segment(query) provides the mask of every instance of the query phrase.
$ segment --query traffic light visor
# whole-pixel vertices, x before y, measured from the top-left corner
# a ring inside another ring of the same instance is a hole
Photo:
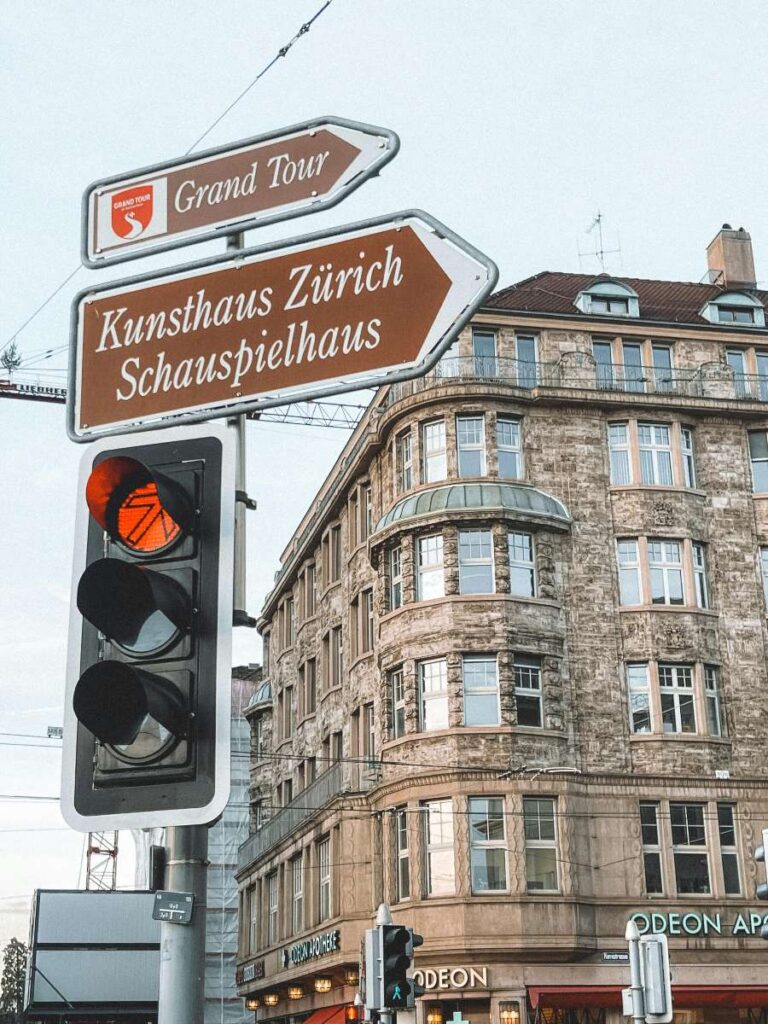
[[[106,660],[92,665],[80,678],[73,693],[73,707],[77,719],[102,742],[111,745],[127,761],[139,762],[150,761],[164,754],[187,730],[187,711],[184,699],[177,688],[160,676],[116,661]]]
[[[127,550],[138,555],[151,556],[159,554],[171,547],[190,527],[194,512],[190,499],[182,486],[162,473],[151,471],[140,461],[124,456],[115,456],[104,460],[95,466],[89,477],[86,488],[86,499],[90,513],[112,538]]]
[[[183,586],[172,577],[115,558],[103,558],[90,564],[79,581],[77,592],[77,606],[86,619],[108,638],[130,653],[140,656],[146,656],[163,650],[191,623],[192,611],[190,598]]]

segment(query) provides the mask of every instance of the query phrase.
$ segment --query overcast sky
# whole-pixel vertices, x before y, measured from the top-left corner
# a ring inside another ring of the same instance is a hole
[[[333,210],[248,235],[252,244],[416,206],[433,214],[498,262],[502,286],[543,269],[598,271],[596,260],[578,256],[596,245],[587,228],[602,210],[607,248],[622,248],[608,259],[608,270],[633,276],[698,281],[706,270],[705,247],[724,220],[752,231],[758,278],[768,277],[762,257],[768,238],[765,146],[760,113],[768,107],[764,46],[767,15],[764,2],[564,0],[334,0],[311,29],[210,133],[200,148],[220,145],[327,113],[390,127],[402,137],[401,153],[382,173]],[[4,125],[0,156],[0,348],[79,263],[80,195],[90,180],[182,155],[316,10],[323,0],[123,0],[0,0],[0,85]],[[66,439],[62,407],[1,399],[4,495],[0,509],[5,555],[0,597],[0,732],[38,735],[61,722],[76,469],[81,450]],[[6,796],[57,795],[60,751],[7,746],[24,740],[2,734],[0,745],[0,943],[14,933],[26,939],[26,913],[33,888],[75,887],[82,879],[83,837],[66,829],[54,803],[7,800]],[[249,611],[259,610],[284,545],[347,436],[330,429],[249,424],[248,485],[260,508],[249,520]],[[18,336],[20,351],[51,380],[63,381],[70,299],[86,285],[215,253],[222,245],[207,244],[109,271],[81,270]],[[235,636],[236,662],[257,661],[260,653],[257,636],[240,629]],[[131,845],[124,836],[120,884],[131,882]]]

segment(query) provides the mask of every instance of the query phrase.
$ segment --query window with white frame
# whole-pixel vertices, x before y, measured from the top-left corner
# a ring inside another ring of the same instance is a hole
[[[422,429],[422,483],[435,482],[445,479],[447,475],[447,457],[445,421],[440,419],[423,424]]]
[[[478,654],[467,654],[462,657],[462,668],[464,695],[464,724],[468,726],[489,725],[498,725],[500,720],[498,674],[496,655]]]
[[[760,556],[761,572],[763,587],[763,593],[767,608],[768,606],[768,547],[760,547]]]
[[[389,557],[390,578],[389,585],[389,592],[390,598],[389,605],[391,611],[401,607],[403,603],[402,551],[399,544],[390,550]]]
[[[278,872],[276,871],[267,876],[268,907],[267,945],[270,946],[277,942],[279,937],[279,901]]]
[[[373,530],[373,519],[372,488],[370,484],[363,486],[361,490],[360,509],[360,537],[361,541],[367,540]]]
[[[406,716],[404,680],[402,666],[390,672],[390,681],[393,711],[392,726],[393,738],[399,738],[405,735],[406,729]]]
[[[692,488],[696,487],[696,479],[694,453],[694,449],[693,430],[688,427],[680,427],[680,448],[683,476],[683,485],[688,488]]]
[[[396,858],[396,901],[399,902],[410,898],[410,862],[408,836],[408,813],[406,807],[398,807],[394,813],[395,844]]]
[[[693,541],[692,546],[693,570],[697,607],[704,609],[709,608],[709,597],[707,577],[705,547],[702,543]]]
[[[498,370],[496,355],[496,337],[494,332],[482,330],[473,329],[472,336],[472,344],[474,368],[474,375],[482,377],[496,377]]]
[[[305,664],[305,693],[304,710],[307,715],[315,713],[316,709],[317,679],[317,663],[316,658],[309,658]]]
[[[399,491],[404,491],[410,489],[413,483],[412,464],[412,438],[410,429],[396,436],[395,444],[396,473]]]
[[[632,475],[628,423],[610,423],[608,427],[610,466],[610,483],[617,485],[626,485],[632,483]]]
[[[252,720],[252,751],[254,760],[257,761],[264,759],[266,748],[265,714],[258,714]]]
[[[376,748],[375,727],[374,704],[371,702],[364,705],[362,711],[362,751],[365,762],[367,768],[372,768],[376,766]]]
[[[519,419],[498,416],[496,423],[498,473],[499,477],[505,479],[520,479],[523,475],[523,461],[521,441],[521,423]]]
[[[361,618],[361,653],[367,653],[373,650],[375,641],[374,607],[373,594],[373,589],[367,589],[361,595],[361,606],[360,610]]]
[[[636,292],[622,282],[603,278],[596,281],[577,295],[574,305],[584,313],[610,316],[639,317],[639,300]]]
[[[555,799],[546,797],[524,797],[523,802],[523,815],[525,846],[526,880],[527,892],[557,892],[559,888],[557,860],[557,840],[555,810]]]
[[[693,666],[680,664],[667,664],[659,663],[658,668],[659,686],[663,732],[668,733],[696,733],[696,726],[693,675]]]
[[[492,535],[490,530],[460,530],[459,535],[459,590],[461,594],[486,594],[495,592]]]
[[[536,581],[534,547],[532,535],[528,533],[509,531],[508,536],[508,546],[510,581],[510,595],[520,597],[536,597]]]
[[[723,803],[717,803],[718,828],[724,889],[725,895],[741,895],[741,890],[734,810],[733,804]]]
[[[652,604],[681,605],[686,604],[683,577],[682,550],[682,541],[673,540],[649,539],[647,543],[651,599]]]
[[[617,543],[617,554],[619,570],[619,581],[620,603],[625,606],[640,605],[642,601],[642,594],[641,573],[638,546],[638,541],[634,539],[619,539]]]
[[[248,905],[249,914],[248,918],[249,952],[253,954],[257,953],[260,947],[259,938],[259,928],[262,918],[260,911],[259,900],[259,887],[255,885],[248,889],[249,894]]]
[[[519,387],[531,389],[537,385],[537,339],[534,335],[516,334],[515,342],[517,361],[517,382]]]
[[[725,728],[718,672],[717,666],[705,665],[704,670],[705,694],[708,730],[711,735],[717,737],[725,735]]]
[[[612,343],[608,341],[593,340],[592,351],[596,366],[596,378],[598,388],[610,389],[615,386],[616,372],[620,368],[613,366]]]
[[[644,867],[645,889],[647,894],[655,895],[663,893],[663,883],[659,815],[659,806],[657,802],[643,802],[639,804]]]
[[[331,870],[330,847],[330,838],[324,838],[318,844],[317,852],[318,856],[318,887],[319,921],[324,921],[331,917]]]
[[[424,537],[418,538],[417,593],[417,600],[425,600],[444,596],[443,539],[441,533]]]
[[[648,485],[672,486],[673,482],[670,428],[668,424],[648,423],[639,422],[637,426],[641,477],[641,483]]]
[[[484,416],[457,416],[456,421],[458,465],[458,473],[460,477],[475,477],[484,476],[486,472],[484,429]]]
[[[704,804],[670,803],[670,814],[673,856],[675,871],[677,895],[701,895],[710,893],[710,874],[705,825]]]
[[[628,663],[626,667],[626,672],[630,717],[630,728],[633,733],[638,734],[651,732],[651,710],[649,676],[649,665],[645,663]]]
[[[541,657],[515,653],[514,658],[513,672],[514,678],[514,689],[517,717],[517,724],[521,726],[542,727],[543,723],[543,710],[541,668]]]
[[[504,800],[499,797],[469,797],[470,864],[471,888],[473,893],[479,893],[505,891],[507,887],[507,852],[504,807]]]
[[[330,686],[333,687],[341,685],[343,678],[343,660],[342,627],[340,626],[332,628],[330,635]]]
[[[419,663],[418,669],[419,685],[420,731],[430,731],[448,728],[447,664],[445,659],[436,659]]]
[[[764,308],[755,296],[746,292],[734,291],[723,293],[708,301],[701,311],[701,315],[711,323],[719,323],[734,326],[765,326],[765,317]]]
[[[290,738],[293,734],[295,721],[293,703],[293,686],[285,686],[283,696],[283,722],[282,739]]]
[[[768,492],[768,435],[765,430],[759,431],[750,431],[748,435],[753,484],[753,492],[758,493]]]
[[[291,922],[293,935],[299,934],[303,927],[303,855],[299,854],[291,859],[292,901]]]
[[[426,894],[430,896],[451,895],[455,892],[454,830],[452,803],[450,799],[425,802],[421,806],[423,828],[424,872]]]

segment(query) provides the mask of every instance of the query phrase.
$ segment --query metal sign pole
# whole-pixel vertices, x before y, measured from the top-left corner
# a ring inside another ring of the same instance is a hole
[[[192,921],[188,926],[161,921],[161,939],[158,1024],[203,1024],[204,1019],[208,845],[208,825],[168,827],[166,831],[167,859],[165,889],[193,894]],[[245,611],[246,553],[246,513],[245,415],[234,418],[237,441],[233,583],[235,624],[255,625]],[[237,250],[243,247],[243,233],[227,237],[227,250]]]
[[[165,885],[166,889],[193,894],[192,919],[190,925],[162,921],[160,927],[160,960],[158,1018],[159,1024],[203,1024],[204,1016],[205,946],[206,926],[208,846],[208,825],[168,827],[166,831],[167,859]]]

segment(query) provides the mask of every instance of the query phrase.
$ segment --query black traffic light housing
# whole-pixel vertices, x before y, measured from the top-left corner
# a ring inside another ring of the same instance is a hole
[[[74,566],[63,761],[62,810],[68,823],[81,830],[209,823],[221,813],[228,797],[234,504],[234,433],[223,425],[211,424],[103,440],[88,447],[81,464]]]
[[[423,938],[410,928],[399,925],[379,925],[379,947],[381,963],[379,1006],[386,1009],[409,1009],[415,1007],[415,998],[423,993],[423,988],[406,975],[411,967],[415,948],[423,943]]]

